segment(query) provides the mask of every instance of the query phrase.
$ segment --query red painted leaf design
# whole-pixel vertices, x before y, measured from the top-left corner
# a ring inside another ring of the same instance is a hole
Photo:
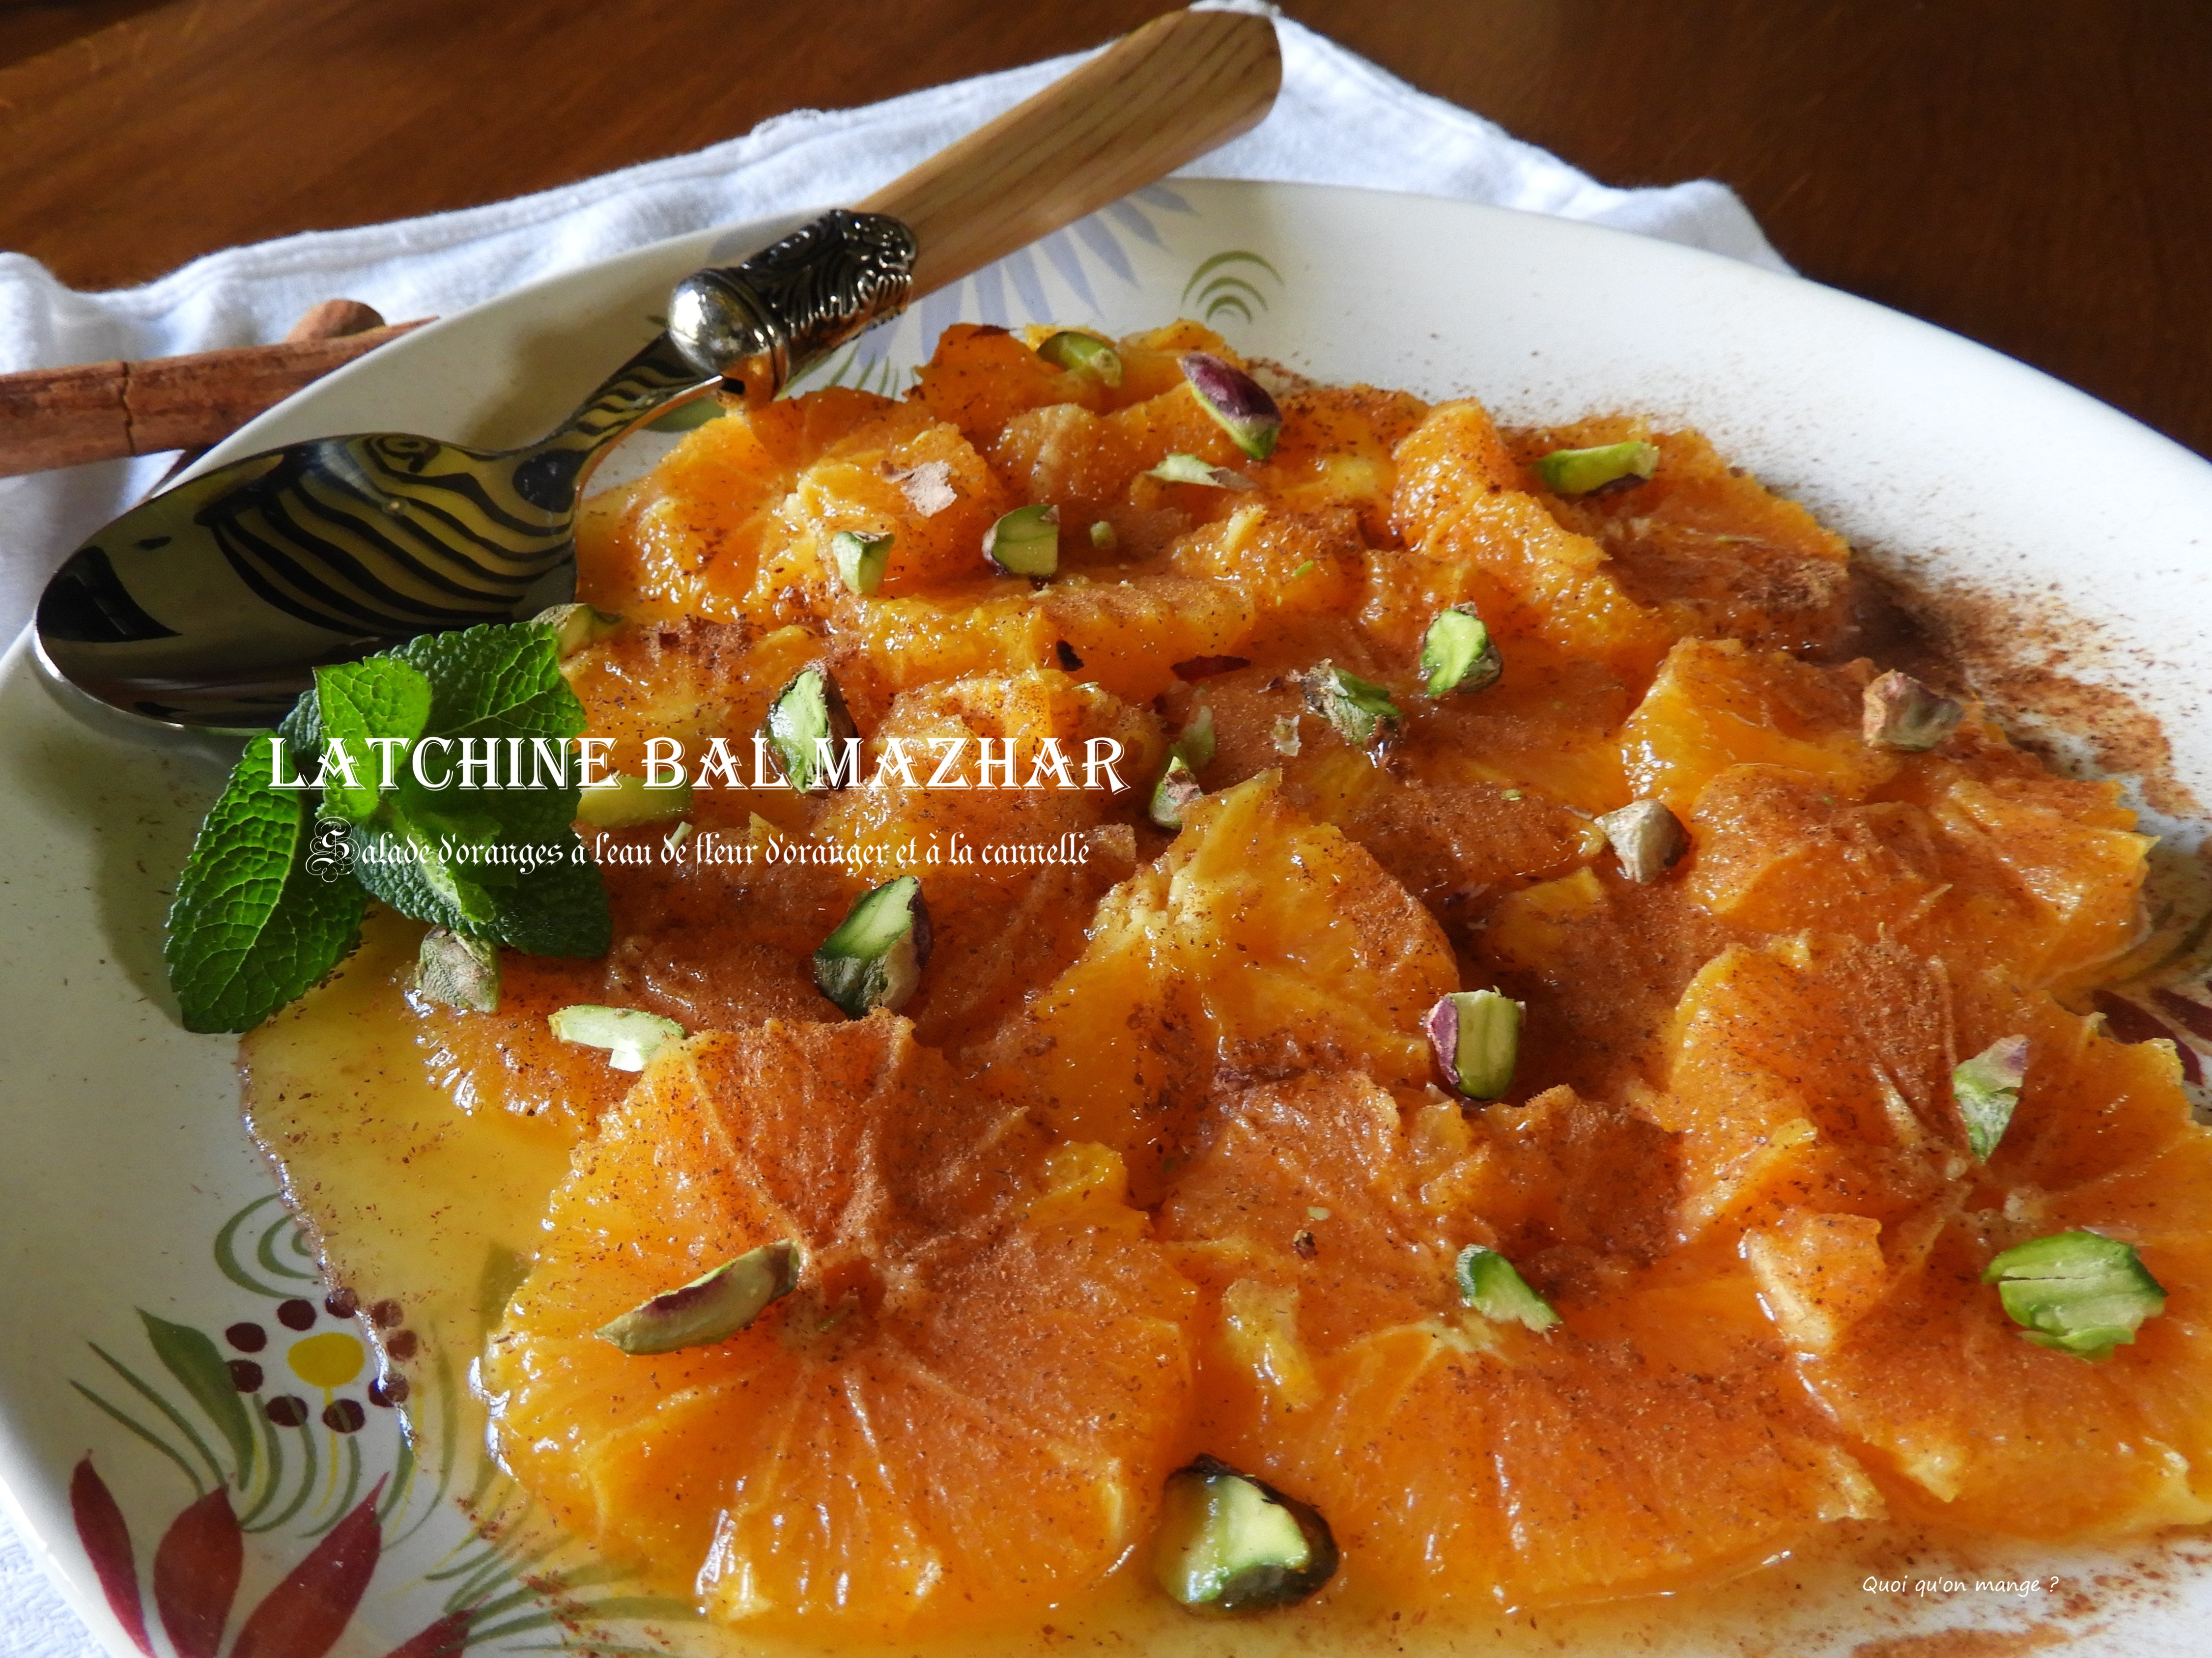
[[[381,1530],[375,1512],[384,1482],[380,1481],[257,1606],[240,1630],[230,1658],[322,1658],[334,1645],[361,1600],[376,1566],[381,1546]]]
[[[74,1468],[70,1491],[72,1516],[80,1540],[94,1566],[110,1610],[138,1650],[151,1656],[153,1651],[146,1628],[131,1539],[122,1511],[87,1455]]]
[[[153,1565],[153,1594],[160,1620],[179,1658],[216,1658],[242,1570],[243,1538],[225,1488],[219,1487],[180,1512],[157,1547]]]
[[[454,1658],[465,1649],[473,1613],[466,1608],[445,1616],[387,1655],[387,1658]]]
[[[2162,1011],[2197,1037],[2212,1042],[2212,1007],[2184,997],[2169,989],[2160,988],[2152,991],[2152,999]]]

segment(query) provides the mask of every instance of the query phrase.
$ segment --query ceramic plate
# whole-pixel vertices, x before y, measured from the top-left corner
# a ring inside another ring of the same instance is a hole
[[[249,1623],[259,1658],[558,1651],[598,1627],[609,1649],[651,1650],[671,1610],[580,1579],[549,1586],[528,1560],[474,1537],[460,1504],[494,1478],[459,1407],[470,1351],[393,1305],[357,1310],[328,1296],[238,1121],[230,1039],[186,1035],[172,1019],[158,953],[167,893],[228,758],[88,723],[55,700],[20,641],[0,671],[0,996],[9,1072],[0,1133],[0,1468],[14,1515],[114,1654],[229,1653]],[[1386,193],[1281,185],[1181,183],[1146,191],[921,305],[811,377],[897,392],[947,322],[1058,320],[1125,331],[1189,314],[1219,328],[1235,346],[1321,378],[1481,396],[1508,422],[1626,408],[1694,425],[1882,563],[2002,601],[2027,653],[2058,653],[2074,681],[2124,692],[2167,734],[2172,777],[2203,793],[2212,771],[2199,644],[2211,622],[2212,466],[2087,398],[1957,337],[1824,288],[1665,243],[1543,217]],[[400,428],[483,445],[534,438],[653,329],[671,282],[696,265],[741,258],[796,220],[676,239],[523,290],[392,343],[254,422],[210,462],[313,434]],[[1843,1588],[1767,1622],[1809,1652],[1932,1628],[2062,1629],[2098,1655],[2201,1652],[2212,1635],[2212,1570],[2179,1567],[2160,1592],[2090,1607],[2065,1597]],[[1752,1625],[1670,1625],[1662,1606],[1647,1631],[1658,1651],[1738,1650]],[[376,1325],[391,1351],[413,1346],[410,1442],[365,1338]],[[224,1547],[218,1485],[243,1526],[246,1561],[234,1596],[204,1565]],[[1989,1564],[2003,1576],[2087,1576],[2094,1560],[2027,1553]],[[224,1631],[220,1645],[192,1644],[193,1619]]]

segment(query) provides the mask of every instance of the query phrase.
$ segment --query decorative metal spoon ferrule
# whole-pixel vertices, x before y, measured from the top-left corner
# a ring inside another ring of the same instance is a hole
[[[743,383],[750,398],[771,398],[811,363],[875,324],[902,312],[910,293],[919,242],[905,223],[888,215],[835,210],[734,267],[718,267],[696,272],[678,284],[672,297],[668,332],[679,351],[702,374]]]

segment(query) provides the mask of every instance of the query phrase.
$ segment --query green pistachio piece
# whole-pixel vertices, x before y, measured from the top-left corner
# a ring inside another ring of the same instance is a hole
[[[1110,343],[1097,336],[1078,331],[1060,331],[1047,337],[1037,349],[1039,357],[1065,370],[1089,372],[1109,387],[1119,387],[1122,379],[1122,361]]]
[[[668,785],[651,785],[634,774],[618,774],[580,790],[576,821],[593,829],[621,829],[682,817],[690,810],[692,790],[688,780]]]
[[[1938,746],[1960,722],[1964,710],[1961,703],[1942,695],[1912,676],[1892,670],[1869,683],[1863,697],[1863,738],[1867,745],[1906,752],[1923,752]]]
[[[550,606],[531,619],[533,625],[550,628],[554,633],[557,655],[564,659],[587,646],[610,635],[622,624],[623,616],[586,604],[573,603]]]
[[[1057,506],[1041,504],[1018,508],[1000,517],[986,534],[983,543],[984,557],[1006,574],[1029,577],[1049,577],[1056,574],[1060,516]]]
[[[770,1303],[789,1293],[798,1282],[802,1256],[797,1243],[785,1239],[757,1248],[672,1291],[658,1295],[599,1328],[596,1333],[631,1356],[656,1355],[720,1342],[748,1327]]]
[[[1977,1158],[1986,1163],[2004,1135],[2018,1102],[2027,1067],[2029,1042],[2024,1035],[2002,1037],[1954,1069],[1953,1091],[1966,1126],[1970,1148]]]
[[[1400,712],[1385,688],[1354,676],[1325,660],[1312,670],[1295,677],[1309,708],[1328,722],[1348,743],[1364,747],[1388,732],[1400,720]]]
[[[684,1028],[674,1021],[639,1010],[592,1005],[574,1005],[554,1011],[548,1017],[551,1033],[557,1040],[606,1049],[611,1067],[625,1072],[640,1072],[663,1044],[684,1037]]]
[[[816,663],[799,671],[779,691],[769,708],[764,732],[786,780],[803,793],[827,793],[852,780],[837,770],[849,739],[857,738],[858,732],[834,679],[825,666]]]
[[[1216,750],[1216,734],[1213,712],[1211,707],[1201,704],[1171,745],[1172,752],[1183,758],[1193,771],[1201,770],[1211,762]]]
[[[1102,519],[1092,522],[1088,531],[1091,545],[1097,550],[1111,550],[1118,546],[1118,535],[1113,525],[1109,521]]]
[[[423,937],[410,987],[422,999],[459,1011],[490,1013],[497,1009],[501,986],[498,947],[489,941],[434,926]]]
[[[1487,628],[1472,605],[1457,604],[1437,614],[1424,635],[1419,662],[1425,693],[1433,697],[1452,693],[1478,691],[1495,683],[1502,676],[1502,659]]]
[[[1610,445],[1553,451],[1535,461],[1534,469],[1547,487],[1558,495],[1583,495],[1629,477],[1648,481],[1655,473],[1660,457],[1657,448],[1649,442],[1632,440]]]
[[[1618,859],[1623,873],[1632,881],[1645,884],[1657,880],[1687,852],[1689,841],[1682,824],[1662,802],[1644,799],[1595,818],[1595,824],[1605,833]]]
[[[1561,1322],[1559,1315],[1530,1287],[1505,1257],[1480,1245],[1470,1245],[1458,1254],[1455,1272],[1463,1303],[1483,1316],[1498,1323],[1517,1322],[1540,1334]]]
[[[1340,1553],[1326,1521],[1313,1508],[1210,1456],[1202,1456],[1168,1478],[1154,1560],[1155,1577],[1172,1600],[1194,1611],[1226,1616],[1258,1612],[1291,1605],[1312,1595],[1334,1574]]]
[[[1250,490],[1258,487],[1252,480],[1229,468],[1214,466],[1193,454],[1176,452],[1168,453],[1160,463],[1145,475],[1164,481],[1239,490]]]
[[[842,530],[832,536],[830,548],[832,561],[840,580],[848,589],[863,596],[874,594],[882,584],[895,537],[889,533],[870,535]]]
[[[1205,796],[1191,767],[1179,751],[1172,754],[1149,802],[1148,817],[1156,826],[1170,832],[1181,830],[1186,811]]]
[[[1249,375],[1216,355],[1203,351],[1183,353],[1178,362],[1200,403],[1244,453],[1255,459],[1267,459],[1278,440],[1282,423],[1280,410],[1273,398]]]
[[[933,940],[928,914],[918,878],[907,874],[876,887],[856,902],[843,921],[817,950],[812,959],[814,980],[823,993],[851,1017],[862,1017],[878,1006],[895,1012],[912,998],[931,952]]]
[[[1427,1014],[1424,1025],[1438,1073],[1444,1084],[1468,1099],[1496,1100],[1510,1091],[1516,1070],[1522,1005],[1494,989],[1449,993],[1438,1000]]]
[[[1984,1283],[1997,1284],[2004,1309],[2030,1342],[2098,1362],[2108,1358],[2118,1345],[2133,1343],[2142,1323],[2163,1310],[2166,1293],[2147,1270],[2133,1246],[2085,1229],[2033,1239],[1996,1256],[1983,1273]]]

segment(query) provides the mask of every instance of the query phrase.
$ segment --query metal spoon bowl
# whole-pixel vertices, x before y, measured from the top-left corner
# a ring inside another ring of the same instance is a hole
[[[426,631],[521,618],[566,597],[573,584],[573,528],[581,484],[594,460],[631,428],[715,386],[663,333],[635,355],[544,440],[518,449],[483,450],[404,434],[368,434],[310,440],[218,467],[151,498],[119,517],[64,563],[43,593],[35,620],[40,659],[55,676],[113,707],[171,726],[257,731],[276,724],[321,664],[347,660]]]

